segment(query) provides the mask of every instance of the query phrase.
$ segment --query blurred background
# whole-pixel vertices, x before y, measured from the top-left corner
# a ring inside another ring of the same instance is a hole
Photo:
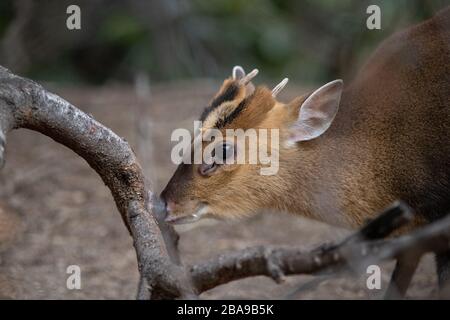
[[[136,152],[154,191],[158,194],[173,173],[175,166],[170,160],[171,145],[170,136],[173,129],[183,127],[193,130],[193,124],[216,91],[222,79],[229,76],[234,65],[241,65],[247,70],[258,68],[260,72],[254,83],[273,86],[284,77],[290,77],[290,83],[278,97],[284,102],[336,78],[350,78],[379,43],[394,32],[426,19],[448,4],[449,0],[399,0],[395,1],[327,0],[288,1],[274,0],[153,0],[87,0],[83,1],[49,0],[0,0],[0,64],[15,73],[35,80],[89,114],[127,140]],[[0,298],[63,299],[131,299],[135,297],[138,279],[136,258],[131,238],[121,220],[109,191],[91,168],[70,150],[35,132],[20,130],[8,134],[6,166],[0,171]],[[299,246],[308,250],[326,241],[339,241],[350,232],[293,214],[266,212],[245,220],[222,222],[206,220],[180,228],[180,251],[184,263],[198,262],[223,252],[258,245],[284,245]],[[341,276],[310,286],[311,276],[292,276],[280,285],[265,277],[251,278],[226,284],[202,294],[202,298],[343,299],[379,298],[382,292],[367,290],[365,277],[351,274]],[[432,256],[427,256],[422,262],[408,292],[408,298],[436,298],[436,279]],[[82,290],[68,290],[66,268],[70,265],[79,265],[82,273]],[[367,7],[375,3],[381,8],[381,30],[366,29]],[[67,30],[67,6],[77,4],[81,9],[81,30]],[[393,263],[383,265],[382,288],[387,287]]]
[[[260,76],[280,78],[285,75],[295,82],[316,83],[351,74],[364,58],[379,42],[394,31],[429,17],[437,10],[448,4],[449,0],[400,0],[396,1],[326,0],[287,1],[279,0],[171,0],[167,1],[121,0],[50,1],[2,0],[0,4],[0,62],[15,72],[38,80],[55,81],[63,83],[104,84],[110,82],[133,82],[136,76],[146,75],[154,82],[203,77],[225,77],[233,65],[239,64],[250,68],[257,67],[262,71]],[[367,18],[366,9],[371,3],[381,6],[382,16],[382,30],[369,30],[365,27]],[[66,27],[66,9],[72,3],[81,7],[81,30],[69,31]]]

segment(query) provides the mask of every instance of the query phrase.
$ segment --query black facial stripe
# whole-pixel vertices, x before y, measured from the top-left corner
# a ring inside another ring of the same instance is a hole
[[[235,83],[233,83],[228,86],[224,92],[213,100],[210,106],[206,107],[203,112],[200,118],[201,122],[205,120],[209,114],[211,112],[225,102],[234,100],[238,94],[239,88]]]
[[[231,123],[242,111],[245,107],[247,103],[247,99],[243,99],[241,102],[229,115],[222,119],[219,119],[216,124],[215,127],[219,129],[224,127],[227,124]]]

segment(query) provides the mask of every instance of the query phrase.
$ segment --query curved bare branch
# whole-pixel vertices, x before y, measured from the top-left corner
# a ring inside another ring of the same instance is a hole
[[[98,173],[111,192],[124,221],[133,237],[141,274],[145,276],[149,290],[153,292],[152,298],[157,297],[186,297],[194,294],[186,272],[182,272],[181,267],[171,261],[170,256],[157,223],[150,211],[152,206],[151,194],[140,166],[132,150],[126,141],[88,115],[56,95],[47,91],[40,85],[30,80],[16,76],[6,69],[0,66],[0,162],[4,162],[4,152],[5,138],[8,131],[19,128],[28,128],[42,133],[71,149],[87,161],[90,166]],[[168,247],[172,246],[171,239],[166,239]]]

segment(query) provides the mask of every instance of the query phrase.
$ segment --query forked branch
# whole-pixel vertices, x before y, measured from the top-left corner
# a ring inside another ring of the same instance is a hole
[[[268,276],[279,282],[284,276],[298,274],[315,274],[322,271],[334,272],[345,269],[357,272],[361,272],[369,265],[395,259],[401,256],[421,256],[428,252],[444,252],[450,248],[450,216],[404,236],[387,240],[379,238],[376,230],[388,233],[401,226],[405,225],[411,217],[410,212],[404,211],[398,206],[394,206],[361,230],[370,231],[374,240],[369,241],[358,232],[344,240],[340,244],[323,246],[311,251],[302,250],[297,248],[261,247],[248,248],[219,256],[219,257],[191,267],[192,278],[198,291],[202,292],[228,282],[252,276]],[[384,221],[386,225],[383,229],[378,229],[380,221]]]

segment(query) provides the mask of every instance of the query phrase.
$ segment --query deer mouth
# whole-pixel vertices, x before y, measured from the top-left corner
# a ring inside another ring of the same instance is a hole
[[[207,205],[205,204],[201,204],[195,213],[184,215],[170,215],[170,214],[166,217],[165,221],[170,224],[186,224],[195,222],[199,220],[205,216],[208,212],[209,210]]]
[[[189,214],[191,215],[170,216],[169,216],[164,220],[168,223],[173,224],[183,224],[192,223],[199,220],[200,218],[198,215],[194,214]]]

